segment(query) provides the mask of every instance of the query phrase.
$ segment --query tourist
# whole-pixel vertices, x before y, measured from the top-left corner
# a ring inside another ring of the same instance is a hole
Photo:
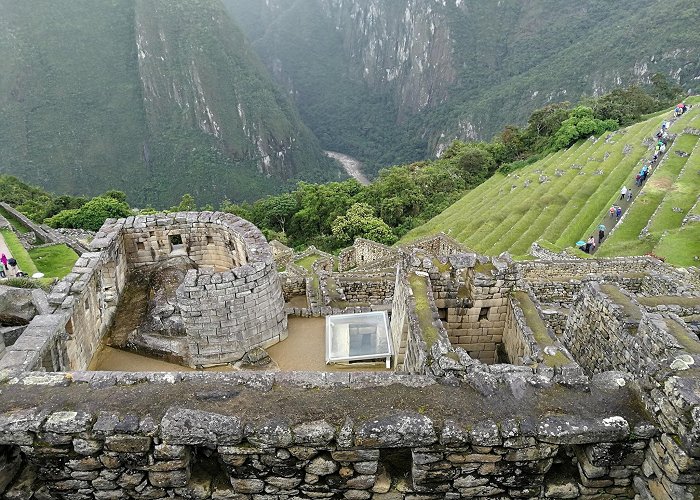
[[[635,185],[637,186],[641,186],[641,180],[642,174],[640,173],[638,173],[635,178]]]
[[[605,227],[604,225],[600,225],[599,227],[598,236],[598,242],[599,244],[602,243],[602,242],[605,237]]]
[[[1,261],[3,268],[4,266],[4,271],[7,271],[8,269],[8,259],[6,255],[7,254],[2,253],[0,257],[0,263]]]
[[[631,189],[627,189],[626,199],[629,203],[632,199],[632,191]]]
[[[616,213],[616,209],[614,204],[609,210],[610,216],[610,218],[614,218]]]
[[[8,259],[8,263],[11,269],[11,274],[14,276],[16,276],[17,270],[16,265],[17,267],[17,261],[12,257]]]
[[[620,200],[624,200],[627,194],[627,187],[625,186],[623,186],[621,190]]]
[[[621,218],[622,212],[622,210],[620,206],[616,206],[616,219],[618,222]]]
[[[595,239],[593,235],[592,236],[591,234],[586,243],[586,253],[593,253],[595,250],[596,242],[595,244]]]

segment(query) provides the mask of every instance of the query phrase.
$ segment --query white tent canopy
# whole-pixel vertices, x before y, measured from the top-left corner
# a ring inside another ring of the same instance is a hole
[[[365,313],[335,315],[326,317],[326,363],[333,363],[366,360],[376,360],[385,359],[389,369],[393,348],[389,335],[390,331],[387,312],[381,311]]]

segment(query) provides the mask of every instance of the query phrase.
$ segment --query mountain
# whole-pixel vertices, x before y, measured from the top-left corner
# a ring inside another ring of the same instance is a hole
[[[404,241],[443,232],[478,252],[495,256],[506,250],[517,258],[526,258],[532,244],[536,242],[546,249],[558,252],[566,250],[583,256],[574,243],[596,233],[600,223],[608,225],[608,234],[596,255],[609,256],[655,254],[676,265],[689,266],[696,265],[700,256],[700,145],[700,97],[688,99],[695,107],[672,123],[669,132],[675,138],[647,181],[638,189],[635,185],[635,176],[653,155],[656,133],[663,120],[673,120],[672,110],[656,114],[644,121],[601,137],[580,141],[570,148],[558,151],[530,165],[506,175],[498,173],[465,195],[442,213],[407,234]],[[609,218],[608,211],[613,203],[623,206],[622,220],[616,224]],[[633,188],[634,196],[631,202],[619,201],[622,186]]]
[[[31,2],[0,1],[0,135],[0,172],[11,173],[60,193],[95,194],[110,189],[124,190],[133,204],[169,205],[189,191],[200,203],[252,199],[289,187],[294,179],[330,180],[339,178],[338,166],[322,154],[318,141],[300,119],[293,103],[274,83],[241,32],[218,0],[175,2],[163,0],[35,0]]]
[[[304,122],[315,132],[324,147],[351,155],[365,162],[369,174],[383,166],[412,161],[439,153],[454,139],[489,139],[508,123],[522,124],[533,110],[549,103],[603,93],[617,86],[648,82],[657,71],[690,88],[700,76],[700,32],[694,28],[700,13],[700,4],[691,0],[633,0],[572,2],[567,0],[325,0],[223,0],[278,83],[284,86],[295,99]]]

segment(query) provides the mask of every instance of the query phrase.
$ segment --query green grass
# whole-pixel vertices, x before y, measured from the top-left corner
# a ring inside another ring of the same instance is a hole
[[[625,315],[637,321],[641,320],[641,309],[631,302],[630,298],[620,291],[620,289],[613,285],[604,284],[599,287],[613,302],[622,307]]]
[[[696,266],[700,265],[700,223],[694,222],[675,230],[669,232],[663,236],[653,250],[655,254],[664,257],[666,261],[672,264],[680,266]]]
[[[54,245],[32,249],[28,253],[39,272],[43,273],[48,278],[62,278],[69,273],[77,260],[78,256],[72,249],[62,243],[58,245]]]
[[[674,320],[670,318],[664,318],[664,321],[667,327],[667,331],[672,334],[675,339],[679,342],[687,352],[695,354],[700,354],[700,342],[699,342],[689,334],[687,330]]]
[[[672,111],[654,114],[647,120],[614,133],[608,143],[603,136],[594,143],[588,140],[581,141],[570,148],[548,156],[507,176],[498,174],[468,193],[438,216],[408,233],[400,242],[407,242],[426,235],[444,232],[466,246],[486,255],[496,255],[506,250],[517,258],[526,258],[531,244],[536,241],[554,252],[568,251],[579,257],[592,258],[573,248],[574,242],[593,234],[611,205],[617,201],[621,187],[633,184],[635,176],[645,160],[651,156],[651,150],[642,142],[653,137],[662,118],[671,118]],[[683,217],[692,211],[700,189],[698,137],[680,133],[700,115],[697,110],[692,110],[672,124],[671,132],[681,134],[670,147],[661,166],[647,183],[643,195],[637,197],[624,220],[601,246],[597,256],[635,255],[663,251],[669,262],[680,265],[693,265],[698,244],[691,240],[695,234],[693,227],[679,229]],[[651,219],[651,235],[641,241],[638,235]],[[693,154],[686,158],[675,155],[677,149]],[[548,175],[549,181],[539,184],[539,175]]]
[[[428,298],[428,285],[427,278],[413,273],[408,278],[415,299],[416,307],[416,312],[423,336],[423,338],[429,350],[438,338],[438,330],[433,323],[433,319],[432,310]]]
[[[28,252],[26,251],[17,237],[11,230],[3,229],[0,232],[4,238],[10,252],[17,262],[20,270],[26,273],[30,276],[39,271],[38,270]]]
[[[558,348],[555,355],[549,355],[544,352],[544,347],[553,345],[553,341],[547,331],[547,327],[527,293],[520,291],[514,292],[514,297],[522,310],[528,326],[532,331],[536,341],[543,350],[544,360],[545,365],[551,367],[566,365],[572,363]]]
[[[670,305],[677,305],[685,307],[700,307],[700,297],[663,296],[655,296],[649,297],[639,296],[637,299],[640,303],[647,306]]]
[[[13,215],[1,206],[0,209],[0,214],[7,219],[10,224],[19,232],[23,234],[30,232],[30,228],[29,228]]]
[[[299,266],[306,270],[311,274],[313,273],[313,264],[318,260],[322,258],[320,255],[315,254],[311,254],[296,261],[293,263]]]

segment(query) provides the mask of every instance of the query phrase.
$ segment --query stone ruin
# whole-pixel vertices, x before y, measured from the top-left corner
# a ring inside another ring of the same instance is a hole
[[[535,261],[514,262],[506,255],[487,259],[441,235],[394,248],[361,239],[335,257],[312,248],[299,255],[276,242],[269,248],[255,227],[233,216],[203,212],[108,221],[70,275],[49,294],[49,311],[36,316],[0,359],[0,490],[6,498],[117,499],[301,499],[324,498],[414,500],[477,498],[691,499],[700,497],[700,386],[696,364],[700,363],[700,280],[696,270],[674,269],[652,258],[568,259],[540,250]],[[130,273],[150,269],[178,269],[169,274],[183,280],[159,309],[151,306],[149,315],[161,322],[179,312],[183,326],[170,329],[187,337],[185,359],[196,366],[235,359],[243,350],[283,339],[286,315],[315,316],[371,310],[389,310],[395,352],[392,372],[283,372],[265,371],[136,373],[87,371],[89,360],[126,296]]]

